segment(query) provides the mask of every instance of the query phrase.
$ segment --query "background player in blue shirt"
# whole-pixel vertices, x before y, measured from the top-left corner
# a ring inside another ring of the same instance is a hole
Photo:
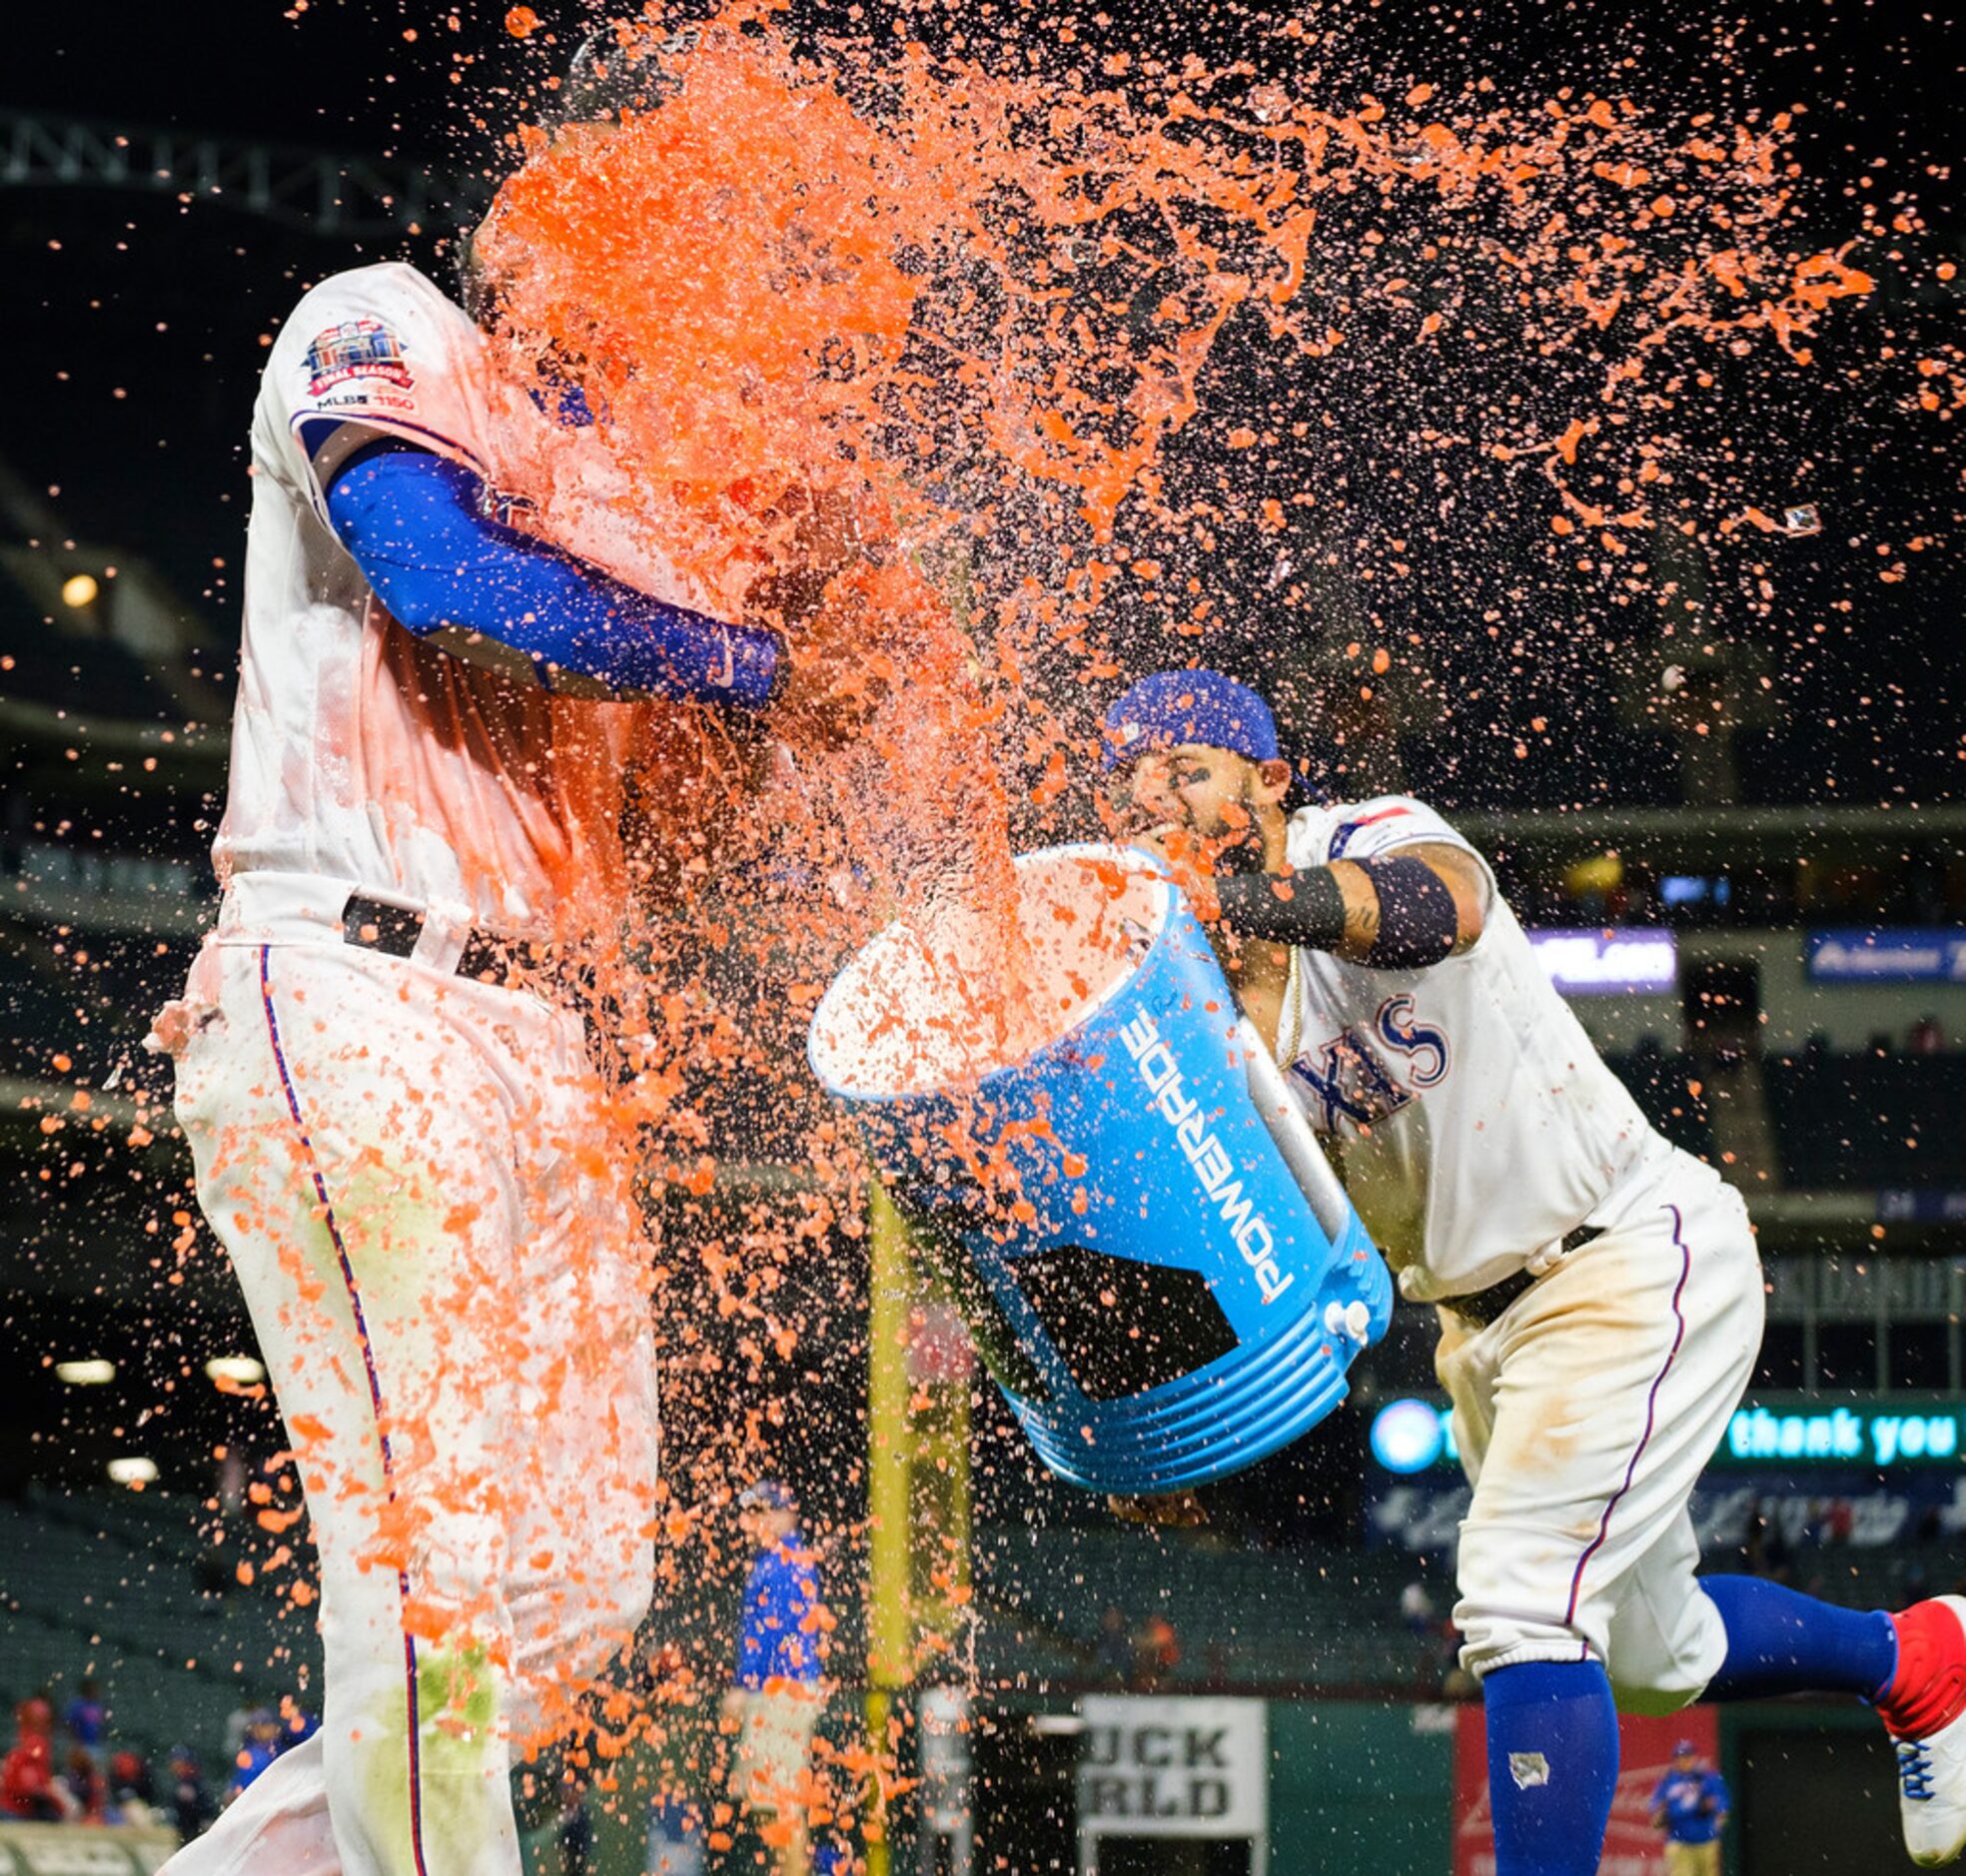
[[[1672,1764],[1654,1791],[1651,1809],[1652,1822],[1666,1833],[1666,1869],[1669,1876],[1719,1876],[1719,1842],[1731,1805],[1726,1785],[1717,1773],[1704,1767],[1693,1742],[1684,1739],[1675,1746]]]
[[[737,1667],[725,1710],[739,1732],[732,1788],[755,1815],[791,1827],[776,1849],[778,1876],[806,1876],[811,1867],[805,1831],[811,1738],[824,1703],[820,1645],[823,1616],[817,1560],[801,1535],[796,1500],[785,1484],[766,1479],[749,1486],[739,1498],[740,1524],[756,1549],[745,1585]]]

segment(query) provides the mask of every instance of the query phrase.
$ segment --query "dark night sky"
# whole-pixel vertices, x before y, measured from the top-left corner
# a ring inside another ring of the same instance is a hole
[[[209,0],[199,7],[21,8],[5,27],[0,102],[187,129],[225,130],[333,149],[396,148],[452,156],[472,134],[464,119],[525,89],[603,10],[543,0],[540,30],[523,46],[502,30],[505,0],[309,0],[297,9],[273,0]],[[1736,59],[1772,101],[1810,100],[1865,125],[1873,156],[1920,149],[1942,158],[1955,131],[1960,48],[1952,7],[1881,0],[1762,0],[1739,6],[1622,0],[1570,5],[1565,0],[1469,0],[1469,4],[1303,8],[1304,17],[1329,23],[1346,15],[1364,66],[1386,83],[1423,75],[1446,85],[1463,73],[1546,85],[1594,83],[1615,70],[1633,96],[1660,104],[1711,81],[1713,35],[1743,16]],[[1104,7],[1033,6],[1030,18],[1113,14],[1109,36],[1158,44],[1249,45],[1259,8],[1108,4]],[[917,19],[952,10],[926,6]],[[975,0],[953,10],[973,17]]]
[[[233,632],[245,493],[243,446],[262,346],[307,282],[356,261],[402,252],[432,267],[437,237],[354,250],[202,203],[187,210],[167,198],[54,188],[0,190],[0,339],[12,368],[0,455],[35,487],[58,486],[64,523],[78,533],[141,544],[206,611],[219,638]],[[67,7],[12,10],[0,59],[0,104],[129,125],[244,135],[339,152],[392,152],[457,168],[484,170],[535,82],[585,31],[588,8],[538,4],[545,27],[523,46],[502,30],[503,0],[313,0],[291,15],[278,0],[232,0],[191,7],[112,8]],[[1830,223],[1842,190],[1870,172],[1880,187],[1915,187],[1943,246],[1959,249],[1958,178],[1945,168],[1955,154],[1961,38],[1947,12],[1848,0],[1753,0],[1730,62],[1712,56],[1726,13],[1710,4],[1442,3],[1354,9],[1350,83],[1453,85],[1485,73],[1522,98],[1564,85],[1622,91],[1655,109],[1808,102],[1802,149]],[[1966,591],[1943,538],[1959,485],[1927,465],[1903,476],[1877,525],[1922,526],[1942,538],[1912,585],[1876,595],[1881,669],[1914,648],[1939,673],[1927,735],[1951,741],[1944,673],[1961,665],[1951,640]],[[1247,11],[1109,7],[1118,21],[1088,35],[1205,47],[1212,57],[1259,42]],[[1852,324],[1889,318],[1868,308]]]

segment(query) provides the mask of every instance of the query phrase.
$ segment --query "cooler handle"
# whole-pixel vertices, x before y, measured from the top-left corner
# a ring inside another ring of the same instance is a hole
[[[1288,1088],[1278,1067],[1247,1015],[1240,1018],[1234,1035],[1243,1052],[1250,1095],[1277,1149],[1303,1193],[1329,1242],[1336,1248],[1352,1225],[1355,1212],[1323,1147]]]

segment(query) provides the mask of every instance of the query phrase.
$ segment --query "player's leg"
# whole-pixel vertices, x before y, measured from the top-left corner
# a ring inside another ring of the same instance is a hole
[[[277,1869],[284,1876],[342,1876],[343,1866],[330,1819],[321,1739],[319,1732],[278,1757],[206,1832],[168,1859],[158,1876],[258,1876]]]
[[[1884,1696],[1896,1672],[1899,1655],[1897,1629],[1888,1613],[1840,1608],[1759,1577],[1709,1574],[1695,1585],[1718,1613],[1725,1635],[1726,1652],[1720,1667],[1704,1690],[1704,1698],[1721,1701],[1772,1697],[1806,1691],[1845,1691],[1875,1702]]]
[[[1616,1716],[1602,1665],[1565,1632],[1511,1638],[1502,1615],[1506,1597],[1487,1588],[1505,1582],[1508,1544],[1500,1527],[1474,1525],[1465,1520],[1457,1559],[1461,1592],[1456,1621],[1481,1620],[1480,1644],[1465,1643],[1462,1660],[1481,1682],[1485,1714],[1490,1802],[1499,1871],[1506,1876],[1585,1876],[1595,1871],[1617,1778]],[[1436,1365],[1454,1406],[1460,1455],[1479,1498],[1493,1432],[1501,1346],[1497,1324],[1475,1337],[1446,1314]],[[1492,1621],[1479,1614],[1491,1606]]]
[[[323,1757],[334,1833],[350,1876],[518,1871],[501,1709],[512,1644],[503,1592],[506,1482],[500,1460],[510,1436],[513,1244],[520,1214],[511,1146],[509,1085],[443,1004],[470,987],[341,946],[226,950],[224,1062],[205,1076],[192,1058],[181,1069],[180,1106],[199,1161],[201,1198],[237,1269],[302,1469],[321,1558],[325,1687]]]
[[[1695,1578],[1699,1550],[1689,1517],[1683,1516],[1629,1576],[1613,1619],[1609,1643],[1620,1707],[1667,1712],[1696,1699],[1741,1700],[1805,1692],[1846,1692],[1872,1701],[1899,1742],[1902,1817],[1909,1854],[1926,1865],[1952,1861],[1966,1841],[1966,1603],[1943,1597],[1897,1615],[1840,1608],[1759,1578],[1719,1575]],[[1718,1660],[1710,1675],[1700,1664]]]
[[[1966,1598],[1943,1595],[1894,1614],[1840,1608],[1759,1578],[1721,1575],[1701,1578],[1698,1587],[1719,1616],[1726,1635],[1725,1659],[1703,1692],[1707,1699],[1727,1701],[1809,1691],[1852,1693],[1874,1704],[1895,1744],[1900,1782],[1900,1815],[1911,1860],[1927,1867],[1951,1863],[1966,1849]]]
[[[1731,1701],[1809,1692],[1849,1693],[1875,1704],[1897,1744],[1901,1778],[1901,1815],[1908,1850],[1916,1862],[1949,1863],[1966,1847],[1966,1598],[1938,1597],[1896,1614],[1839,1607],[1765,1579],[1724,1573],[1695,1577],[1699,1556],[1691,1521],[1682,1510],[1626,1578],[1612,1618],[1608,1651],[1620,1707],[1666,1712],[1694,1700]]]
[[[1489,1715],[1491,1788],[1499,1876],[1593,1873],[1616,1780],[1616,1724],[1606,1664],[1617,1666],[1609,1632],[1627,1575],[1676,1519],[1738,1397],[1759,1341],[1762,1295],[1753,1246],[1739,1201],[1697,1164],[1676,1161],[1674,1177],[1633,1201],[1607,1231],[1476,1336],[1445,1336],[1440,1361],[1475,1488],[1460,1542],[1456,1620],[1466,1639],[1462,1661],[1480,1678]],[[1694,1688],[1717,1666],[1724,1649],[1716,1616],[1688,1676]]]
[[[163,1867],[162,1876],[252,1876],[255,1871],[277,1869],[301,1876],[339,1876],[343,1868],[329,1816],[321,1735],[317,1733],[280,1757],[202,1834],[175,1854]],[[272,1121],[249,1097],[231,1090],[238,1049],[224,997],[226,951],[209,945],[200,955],[184,1003],[174,1008],[184,1027],[171,1046],[177,1055],[178,1108],[195,1149],[215,1138],[220,1124],[236,1130]],[[209,1217],[217,1191],[201,1158],[198,1190]]]
[[[1529,1660],[1491,1670],[1482,1677],[1491,1814],[1495,1841],[1497,1876],[1592,1876],[1597,1868],[1618,1774],[1618,1729],[1611,1690],[1602,1665],[1593,1659],[1558,1662]]]
[[[647,1243],[629,1204],[626,1143],[609,1138],[607,1094],[585,1059],[582,1024],[570,1013],[552,1019],[530,1049],[534,1108],[522,1131],[522,1196],[526,1214],[518,1251],[518,1283],[527,1302],[517,1354],[518,1407],[527,1434],[511,1455],[511,1577],[507,1587],[516,1647],[512,1718],[515,1743],[522,1748],[573,1722],[588,1686],[633,1635],[651,1594],[657,1448],[656,1385]]]

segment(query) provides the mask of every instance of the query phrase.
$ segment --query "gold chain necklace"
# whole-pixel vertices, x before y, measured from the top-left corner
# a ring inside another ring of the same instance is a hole
[[[1276,1058],[1280,1067],[1288,1069],[1297,1057],[1302,1024],[1300,1007],[1301,969],[1299,947],[1293,945],[1288,948],[1287,977],[1279,1023]]]

